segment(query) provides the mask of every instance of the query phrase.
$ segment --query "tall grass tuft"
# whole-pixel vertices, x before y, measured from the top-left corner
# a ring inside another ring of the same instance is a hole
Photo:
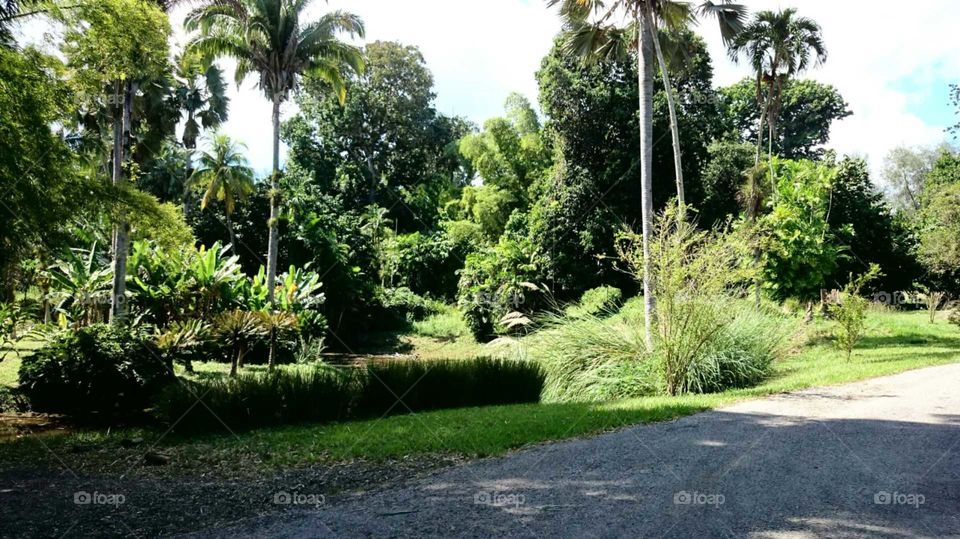
[[[592,401],[665,393],[670,395],[714,392],[758,383],[768,375],[772,361],[786,354],[792,323],[775,311],[758,307],[743,299],[753,271],[743,265],[750,243],[725,230],[703,231],[669,210],[658,218],[651,247],[652,277],[657,306],[652,348],[646,347],[644,315],[635,299],[628,300],[617,316],[571,314],[547,317],[544,330],[528,338],[530,354],[544,365],[547,375],[543,398],[549,401]],[[618,252],[631,272],[641,279],[643,264],[638,235],[626,231],[618,240]]]
[[[712,338],[706,342],[700,353],[695,356],[678,387],[680,393],[706,393],[717,392],[732,388],[748,387],[762,382],[769,374],[773,361],[788,354],[790,340],[794,333],[794,323],[779,313],[764,306],[758,310],[750,301],[742,301],[728,306],[727,315],[730,321]]]
[[[527,353],[542,364],[546,373],[543,396],[544,401],[558,402],[569,401],[595,401],[630,397],[657,393],[659,389],[654,359],[647,351],[644,341],[642,312],[634,312],[612,316],[589,314],[579,314],[575,317],[552,316],[543,321],[545,328],[527,339]]]

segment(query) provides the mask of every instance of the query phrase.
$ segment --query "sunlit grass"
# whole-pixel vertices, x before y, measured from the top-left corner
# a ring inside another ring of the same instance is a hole
[[[455,454],[473,457],[499,454],[533,443],[584,436],[637,423],[666,420],[729,404],[741,399],[898,373],[912,369],[960,361],[960,329],[943,322],[929,325],[925,313],[870,313],[867,335],[848,363],[828,339],[829,322],[817,322],[808,330],[808,338],[795,355],[774,365],[773,375],[758,386],[712,394],[674,397],[658,396],[597,403],[529,404],[446,410],[337,424],[275,427],[235,433],[191,438],[164,437],[157,447],[175,456],[174,460],[187,470],[239,463],[253,470],[356,458],[383,459],[422,454]],[[108,434],[102,430],[46,437],[44,442],[52,448],[82,440],[99,445],[106,456],[123,450],[118,442],[131,434],[115,430]],[[0,444],[0,462],[42,458],[47,452],[27,438],[15,443]],[[149,439],[160,437],[160,432],[148,431],[142,434]],[[78,455],[78,459],[97,457]]]

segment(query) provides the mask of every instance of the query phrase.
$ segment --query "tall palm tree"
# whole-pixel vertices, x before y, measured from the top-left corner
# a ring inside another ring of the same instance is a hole
[[[733,37],[743,28],[743,20],[746,8],[729,0],[718,0],[718,4],[709,0],[693,10],[689,4],[674,2],[661,2],[661,10],[654,12],[659,16],[651,17],[647,21],[651,26],[652,39],[667,100],[672,140],[678,203],[680,219],[685,216],[686,208],[679,131],[674,94],[669,75],[668,66],[663,53],[659,30],[664,29],[676,31],[696,23],[696,16],[712,16],[717,18],[723,42],[727,46],[731,45]]]
[[[797,16],[797,9],[789,8],[777,12],[767,11],[758,12],[755,17],[733,40],[728,49],[730,58],[736,62],[743,56],[748,60],[755,73],[757,101],[762,107],[759,121],[756,159],[758,163],[762,145],[764,120],[767,124],[769,154],[772,158],[772,142],[777,135],[777,124],[782,101],[782,90],[787,80],[813,65],[818,65],[826,61],[827,54],[820,27],[815,21],[809,18]]]
[[[246,147],[239,143],[234,143],[225,133],[214,133],[209,139],[209,150],[200,153],[199,166],[192,174],[188,181],[188,187],[199,189],[205,191],[201,203],[201,209],[206,209],[212,199],[223,202],[232,249],[236,252],[236,239],[233,227],[232,216],[238,201],[244,200],[254,189],[254,172],[241,151]]]
[[[654,62],[659,59],[670,104],[679,207],[684,208],[682,175],[680,165],[679,136],[671,89],[657,35],[657,27],[676,27],[693,22],[698,14],[717,15],[725,41],[738,31],[744,11],[743,7],[725,0],[718,3],[707,1],[696,8],[684,2],[665,0],[546,0],[548,8],[558,5],[564,24],[567,53],[592,61],[625,57],[631,49],[637,53],[639,93],[641,196],[643,259],[643,284],[645,305],[646,342],[649,348],[653,347],[652,326],[656,311],[656,303],[652,291],[650,264],[650,238],[653,214],[652,179],[652,135]]]
[[[190,150],[196,149],[196,143],[202,129],[216,129],[227,119],[229,108],[229,99],[226,94],[223,71],[214,63],[195,52],[184,51],[174,59],[174,85],[173,92],[177,105],[185,117],[184,130],[181,140],[184,147]]]
[[[268,300],[273,304],[278,252],[279,188],[280,169],[279,156],[280,108],[297,86],[300,76],[307,74],[325,80],[343,104],[346,96],[345,70],[362,72],[364,64],[361,49],[341,40],[340,35],[364,37],[363,21],[355,15],[340,11],[329,12],[315,22],[307,23],[301,19],[311,0],[206,0],[204,4],[191,11],[186,17],[185,26],[188,31],[201,31],[188,47],[210,57],[225,56],[237,60],[235,77],[238,85],[250,74],[257,73],[259,86],[273,106],[273,169],[271,177],[271,194],[267,267],[267,282]]]

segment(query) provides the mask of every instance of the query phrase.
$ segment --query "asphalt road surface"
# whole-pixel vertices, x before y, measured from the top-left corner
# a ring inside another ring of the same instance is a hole
[[[308,493],[290,493],[304,503],[304,509],[242,522],[225,529],[203,532],[204,537],[711,537],[890,537],[960,537],[960,365],[948,365],[840,386],[809,390],[750,401],[670,422],[637,426],[591,438],[541,445],[500,458],[483,460],[442,471],[404,487],[348,499],[335,505],[311,504]]]

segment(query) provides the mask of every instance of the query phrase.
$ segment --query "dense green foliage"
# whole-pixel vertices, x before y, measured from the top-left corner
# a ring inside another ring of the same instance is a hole
[[[65,331],[53,337],[50,343],[23,360],[19,375],[20,390],[29,398],[32,409],[36,411],[65,413],[81,416],[95,415],[104,419],[139,415],[151,402],[151,397],[173,380],[172,365],[161,358],[153,344],[141,331],[120,326],[92,325],[78,330]]]
[[[53,39],[59,58],[17,47],[11,21],[17,6],[0,0],[0,213],[0,310],[4,344],[32,335],[56,334],[20,371],[37,409],[67,410],[97,385],[80,371],[87,362],[109,388],[75,412],[135,413],[148,403],[126,386],[153,386],[163,373],[139,374],[134,345],[191,375],[196,361],[230,363],[231,379],[172,385],[163,401],[168,421],[191,405],[191,391],[210,391],[210,405],[239,426],[362,418],[391,413],[396,391],[413,410],[537,400],[545,376],[544,398],[563,401],[723,391],[760,383],[774,368],[795,322],[770,305],[805,303],[810,320],[820,295],[877,265],[882,274],[828,313],[841,320],[848,351],[855,344],[869,293],[887,297],[921,288],[928,299],[960,293],[960,155],[951,147],[896,149],[887,161],[881,190],[863,159],[838,156],[828,149],[831,126],[851,113],[837,88],[798,77],[827,58],[820,25],[792,9],[748,15],[738,4],[619,1],[624,19],[590,21],[595,1],[551,1],[567,23],[540,64],[537,95],[507,94],[501,114],[478,123],[439,112],[433,74],[416,45],[387,41],[354,44],[366,29],[357,15],[333,10],[308,21],[307,3],[290,0],[196,1],[186,18],[187,47],[171,51],[170,3],[141,0],[84,1],[46,13],[64,31]],[[247,162],[246,147],[216,130],[230,118],[224,73],[215,61],[236,59],[235,80],[252,75],[273,106],[274,166],[266,177]],[[541,363],[396,361],[347,370],[313,369],[323,353],[420,353],[407,339],[511,345]],[[704,41],[687,26],[707,14],[719,16],[729,55],[749,64],[750,77],[725,88],[713,88],[713,63]],[[281,105],[293,98],[299,108],[281,123]],[[275,372],[277,365],[294,362],[300,370]],[[281,170],[280,139],[290,149]],[[261,362],[270,375],[248,375]]]
[[[773,142],[773,148],[776,155],[792,159],[820,159],[824,154],[824,145],[828,143],[831,124],[852,114],[837,88],[811,80],[788,81],[783,85],[778,124],[778,135]],[[756,144],[758,137],[757,133],[760,110],[757,100],[756,84],[754,80],[744,79],[738,83],[721,89],[723,104],[730,128],[736,137],[748,143]]]

